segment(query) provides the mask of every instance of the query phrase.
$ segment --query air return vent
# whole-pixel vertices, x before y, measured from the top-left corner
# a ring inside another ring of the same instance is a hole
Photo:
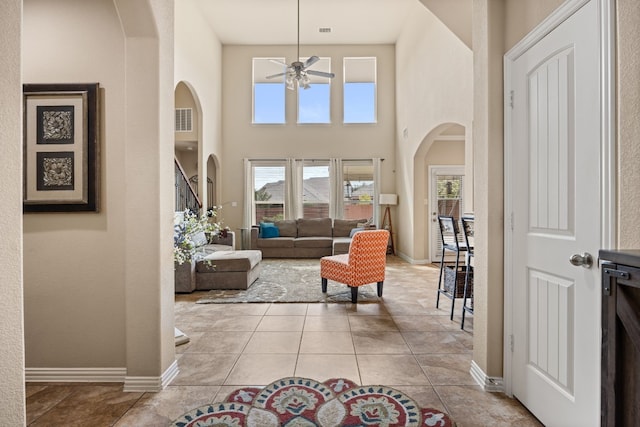
[[[175,132],[192,132],[192,108],[175,108]]]

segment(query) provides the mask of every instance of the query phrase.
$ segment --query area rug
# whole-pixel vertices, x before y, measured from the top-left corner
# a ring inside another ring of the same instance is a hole
[[[320,264],[319,259],[267,259],[262,261],[260,276],[247,290],[212,290],[196,302],[201,304],[218,303],[255,303],[278,302],[291,303],[346,302],[351,302],[351,291],[348,286],[335,282],[329,281],[326,295],[321,291]],[[379,302],[374,284],[358,287],[358,303]]]
[[[322,383],[312,379],[296,377],[279,379],[263,388],[246,387],[233,391],[225,401],[199,407],[190,411],[171,423],[172,427],[202,427],[206,426],[227,427],[252,426],[250,427],[305,426],[341,426],[345,427],[366,426],[392,427],[397,426],[427,426],[448,427],[456,425],[448,415],[438,410],[430,408],[420,408],[413,399],[402,392],[382,385],[360,386],[352,381],[342,378],[328,380]]]

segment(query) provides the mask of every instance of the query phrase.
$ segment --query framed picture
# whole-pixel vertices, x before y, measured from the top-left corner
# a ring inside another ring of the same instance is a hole
[[[23,85],[24,107],[24,174],[23,207],[24,212],[46,212],[99,211],[99,113],[98,109],[99,83],[88,84],[27,84]]]

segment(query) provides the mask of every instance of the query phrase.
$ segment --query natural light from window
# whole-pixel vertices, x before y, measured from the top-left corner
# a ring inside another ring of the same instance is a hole
[[[344,58],[344,80],[343,101],[344,115],[343,119],[344,123],[374,123],[377,121],[376,94],[376,57],[351,57],[349,58]]]
[[[310,87],[307,89],[298,88],[298,123],[304,124],[315,123],[330,123],[330,82],[332,80],[328,78],[309,75],[310,81]],[[331,58],[321,58],[309,68],[313,70],[331,73]],[[300,60],[304,61],[306,58]]]
[[[303,182],[302,191],[303,213],[303,218],[322,218],[329,217],[330,197],[330,174],[328,162],[317,162],[311,161],[305,163],[303,167]]]
[[[279,64],[272,62],[270,58],[253,58],[253,118],[252,122],[256,124],[283,124],[286,122],[285,115],[285,81],[284,76],[272,79],[266,79],[266,76],[284,72],[286,68]],[[280,61],[284,61],[284,58],[272,58]]]

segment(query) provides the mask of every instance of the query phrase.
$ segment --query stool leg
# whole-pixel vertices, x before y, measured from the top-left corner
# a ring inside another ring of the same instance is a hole
[[[455,301],[455,296],[457,284],[457,279],[459,263],[459,252],[456,252],[456,258],[454,274],[454,287],[452,297],[451,299],[452,303],[450,316],[450,320],[453,320]]]
[[[444,266],[445,251],[444,246],[442,250],[442,255],[441,259],[439,276],[438,289],[437,293],[436,308],[438,308],[439,307],[440,291],[442,287],[443,270]]]

